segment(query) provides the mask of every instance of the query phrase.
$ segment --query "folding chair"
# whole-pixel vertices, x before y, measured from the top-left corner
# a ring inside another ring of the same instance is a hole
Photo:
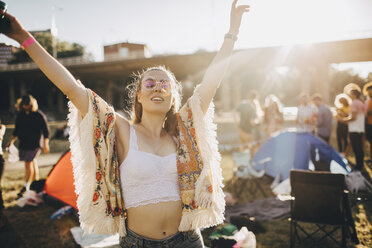
[[[348,234],[356,244],[358,241],[356,235],[354,223],[351,215],[351,211],[349,205],[347,191],[345,191],[345,177],[341,174],[334,174],[327,172],[321,172],[297,170],[292,170],[290,173],[291,193],[292,197],[291,206],[290,231],[290,247],[294,247],[297,239],[302,243],[306,240],[310,239],[315,245],[315,247],[319,247],[322,240],[329,238],[335,242],[339,247],[346,247],[346,235]],[[310,233],[304,227],[300,225],[300,222],[312,223],[318,228]],[[341,243],[332,236],[340,227],[342,236]],[[306,235],[304,239],[300,237],[299,231]],[[316,239],[314,234],[321,234]],[[329,228],[326,226],[332,226]]]
[[[251,200],[253,200],[259,191],[265,198],[266,196],[265,192],[261,185],[261,180],[265,174],[265,170],[257,171],[253,169],[249,150],[246,150],[242,152],[233,152],[233,159],[236,166],[235,171],[234,169],[235,174],[235,178],[234,184],[238,186],[239,188],[236,194],[238,198],[245,189],[248,191]],[[266,163],[271,159],[265,159],[257,163]]]

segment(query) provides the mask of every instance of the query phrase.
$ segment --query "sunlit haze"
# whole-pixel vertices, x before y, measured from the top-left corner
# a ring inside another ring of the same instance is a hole
[[[51,28],[52,11],[53,7],[59,39],[84,45],[94,56],[96,60],[103,60],[103,45],[126,41],[146,44],[153,54],[190,53],[200,50],[214,51],[218,49],[223,39],[223,35],[228,31],[230,0],[190,0],[186,1],[166,0],[138,0],[134,1],[124,0],[99,1],[93,0],[66,0],[62,1],[32,0],[8,0],[8,11],[17,17],[28,30],[41,30]],[[251,4],[251,12],[244,17],[236,48],[242,48],[296,44],[335,40],[339,40],[372,37],[372,1],[366,0],[315,0],[311,1],[299,0],[240,0],[238,4]],[[1,34],[0,41],[15,44]]]

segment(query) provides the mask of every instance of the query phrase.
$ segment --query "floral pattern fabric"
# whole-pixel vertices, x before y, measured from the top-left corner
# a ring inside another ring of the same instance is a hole
[[[98,95],[92,91],[92,98],[93,114],[94,116],[93,121],[94,129],[93,146],[96,159],[96,178],[94,194],[92,200],[93,205],[98,204],[99,203],[98,199],[103,197],[107,205],[106,212],[107,215],[116,216],[122,215],[126,218],[126,212],[124,207],[123,198],[121,195],[119,173],[119,167],[116,148],[115,136],[113,127],[115,117],[114,110],[102,99]]]
[[[189,211],[197,208],[194,200],[195,192],[195,184],[198,179],[203,168],[203,164],[197,144],[196,137],[195,129],[192,116],[192,112],[189,106],[189,103],[187,103],[186,108],[188,118],[184,122],[181,118],[179,114],[177,115],[178,125],[178,131],[179,135],[178,137],[177,160],[177,167],[182,205],[184,211]]]
[[[89,110],[83,121],[79,120],[76,108],[70,103],[69,125],[71,129],[70,134],[71,149],[73,157],[74,173],[78,196],[79,219],[84,232],[91,233],[113,233],[118,232],[122,236],[126,235],[125,225],[126,213],[125,205],[121,191],[121,186],[118,160],[114,129],[115,119],[115,113],[113,108],[91,90],[87,90],[89,97]],[[184,231],[215,225],[223,222],[224,202],[224,196],[222,190],[222,178],[219,164],[220,156],[218,152],[216,137],[212,120],[213,107],[205,117],[200,108],[200,100],[198,94],[194,94],[177,114],[177,171],[183,212],[179,230]],[[94,180],[94,185],[90,186],[90,180]],[[93,165],[96,170],[91,174]],[[93,159],[87,154],[92,154],[95,158]],[[86,132],[90,126],[92,131]],[[81,126],[83,122],[85,126]]]

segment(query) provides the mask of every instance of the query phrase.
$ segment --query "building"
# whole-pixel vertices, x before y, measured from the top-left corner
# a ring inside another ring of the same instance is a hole
[[[11,60],[14,58],[14,53],[18,51],[20,49],[11,45],[8,45],[4,43],[0,43],[0,66],[5,66],[9,63],[7,62]]]
[[[135,59],[140,58],[147,58],[151,57],[151,54],[149,50],[146,45],[142,44],[138,44],[132,43],[125,42],[121,43],[104,46],[104,60],[106,61],[135,58]]]

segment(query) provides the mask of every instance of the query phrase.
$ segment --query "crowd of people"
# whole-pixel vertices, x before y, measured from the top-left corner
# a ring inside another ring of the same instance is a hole
[[[363,169],[364,164],[365,142],[369,143],[370,154],[372,154],[372,82],[364,85],[363,90],[356,84],[352,83],[345,86],[344,91],[336,96],[334,102],[334,111],[324,102],[322,94],[316,93],[310,96],[307,92],[299,94],[299,104],[297,108],[296,124],[297,130],[311,133],[329,144],[332,132],[333,122],[336,121],[336,126],[337,146],[338,150],[343,156],[347,157],[352,149],[355,156],[355,164],[352,169],[359,170]],[[284,126],[283,106],[278,97],[272,94],[265,97],[263,106],[260,103],[258,93],[253,90],[248,92],[246,98],[242,100],[235,110],[234,119],[238,129],[241,146],[243,150],[249,148],[252,157],[263,142],[279,131],[283,130]]]
[[[234,115],[234,120],[237,126],[239,132],[239,136],[242,148],[243,149],[249,148],[252,157],[257,150],[262,142],[273,133],[280,131],[283,127],[284,120],[283,117],[282,105],[278,97],[272,94],[267,96],[264,101],[264,105],[261,106],[259,99],[258,91],[252,90],[247,93],[246,98],[242,100],[235,110]]]

